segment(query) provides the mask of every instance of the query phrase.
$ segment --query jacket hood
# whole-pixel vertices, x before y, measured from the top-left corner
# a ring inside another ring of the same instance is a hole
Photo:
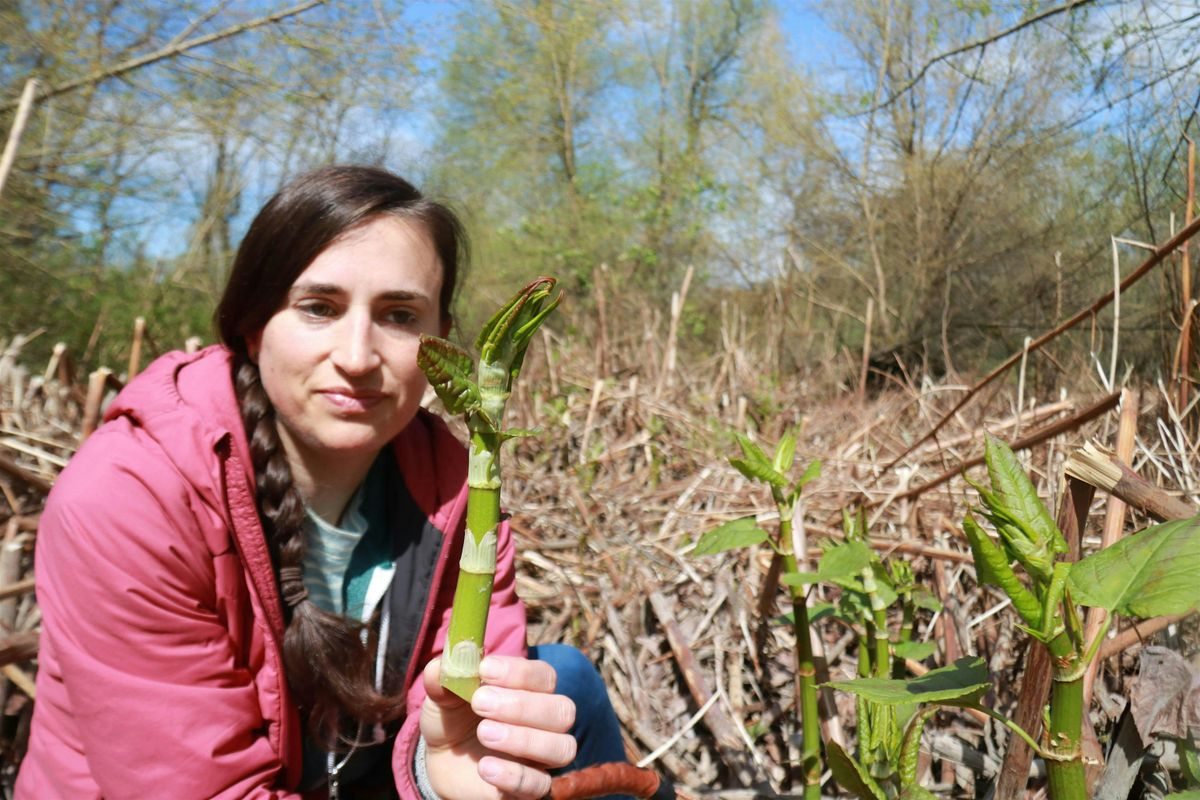
[[[223,505],[220,463],[211,454],[230,445],[244,467],[250,487],[254,484],[251,461],[232,381],[232,353],[222,345],[213,345],[195,353],[171,352],[155,360],[117,395],[105,413],[105,421],[124,416],[151,437],[190,483],[217,508]]]

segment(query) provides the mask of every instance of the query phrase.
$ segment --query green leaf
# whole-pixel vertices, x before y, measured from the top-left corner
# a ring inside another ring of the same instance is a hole
[[[804,472],[795,484],[797,488],[801,488],[814,479],[820,476],[821,472],[821,461],[814,459],[806,468]]]
[[[510,428],[500,432],[501,441],[506,441],[515,439],[535,437],[542,433],[540,429]]]
[[[773,466],[776,471],[786,474],[791,468],[794,462],[796,447],[797,443],[794,435],[790,431],[781,438],[776,448],[773,461]]]
[[[774,469],[773,462],[759,446],[747,437],[741,434],[734,434],[746,460],[754,463]]]
[[[776,488],[783,489],[787,487],[788,483],[787,478],[777,471],[768,463],[763,463],[747,459],[730,458],[729,463],[747,478],[764,482]]]
[[[911,641],[897,643],[893,645],[893,649],[896,655],[901,658],[917,661],[921,661],[931,656],[937,650],[937,646],[935,642],[918,642]]]
[[[471,357],[465,350],[446,340],[422,334],[420,338],[417,362],[448,412],[452,414],[469,414],[478,407],[480,400],[479,389],[471,378],[474,367]]]
[[[780,580],[782,584],[789,586],[805,586],[820,583],[823,579],[819,573],[807,572],[788,572],[783,575]]]
[[[871,549],[862,542],[856,541],[835,545],[824,552],[817,573],[802,573],[798,572],[785,574],[781,580],[787,585],[797,586],[820,582],[831,582],[856,576],[871,563],[873,556]]]
[[[1187,613],[1200,605],[1200,517],[1154,525],[1072,565],[1069,582],[1073,600],[1087,606],[1103,608],[1121,615],[1145,618],[1156,616]]]
[[[978,525],[969,513],[963,520],[963,529],[971,547],[977,578],[980,584],[994,586],[1005,592],[1012,601],[1015,610],[1030,628],[1040,628],[1042,612],[1041,605],[1016,575],[1009,563],[1009,556]]]
[[[933,670],[920,677],[909,680],[887,679],[870,677],[851,680],[830,682],[828,686],[858,695],[869,701],[887,705],[896,705],[916,703],[938,703],[946,705],[971,705],[992,687],[984,660],[977,657],[963,657],[951,665]]]
[[[700,537],[690,555],[711,555],[764,542],[768,537],[767,532],[758,527],[754,516],[747,516],[723,524],[707,532]]]
[[[943,606],[939,599],[926,587],[921,585],[918,585],[913,588],[911,595],[911,601],[914,607],[932,612],[938,612],[942,610]]]
[[[1200,800],[1200,791],[1193,790],[1182,792],[1169,794],[1164,797],[1164,800]]]
[[[839,787],[863,800],[885,800],[886,795],[871,776],[834,741],[826,742],[826,750],[828,765]]]
[[[857,575],[872,562],[874,555],[870,547],[862,541],[852,541],[830,547],[822,556],[818,572],[827,580],[842,576]]]

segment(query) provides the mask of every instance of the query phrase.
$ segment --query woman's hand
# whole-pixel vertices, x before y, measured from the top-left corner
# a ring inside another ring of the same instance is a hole
[[[483,685],[476,691],[470,705],[440,686],[440,660],[433,660],[424,671],[423,678],[428,697],[421,710],[420,730],[426,744],[426,769],[435,792],[447,800],[470,800],[489,798],[543,798],[550,792],[550,777],[546,769],[565,766],[575,759],[576,740],[568,733],[575,719],[574,703],[566,696],[552,694],[557,679],[554,670],[548,664],[519,657],[488,655],[479,666]]]

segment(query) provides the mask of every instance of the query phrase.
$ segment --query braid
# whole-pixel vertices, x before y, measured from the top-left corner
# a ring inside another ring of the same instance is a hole
[[[293,482],[289,463],[279,438],[274,409],[262,385],[258,367],[241,354],[235,359],[234,385],[249,443],[256,482],[256,500],[272,561],[276,569],[287,622],[283,643],[283,658],[287,681],[302,710],[308,710],[309,729],[316,738],[330,745],[337,740],[340,712],[369,724],[395,718],[404,708],[404,697],[387,697],[376,692],[372,683],[374,631],[370,631],[366,647],[363,640],[364,624],[327,612],[308,599],[303,580],[305,545],[303,526],[305,512],[303,499]]]

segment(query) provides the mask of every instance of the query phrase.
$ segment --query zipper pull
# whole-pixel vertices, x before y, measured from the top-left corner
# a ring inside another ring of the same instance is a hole
[[[340,795],[339,788],[339,774],[341,765],[336,763],[336,757],[333,753],[329,753],[327,757],[328,787],[328,800],[339,800]]]

